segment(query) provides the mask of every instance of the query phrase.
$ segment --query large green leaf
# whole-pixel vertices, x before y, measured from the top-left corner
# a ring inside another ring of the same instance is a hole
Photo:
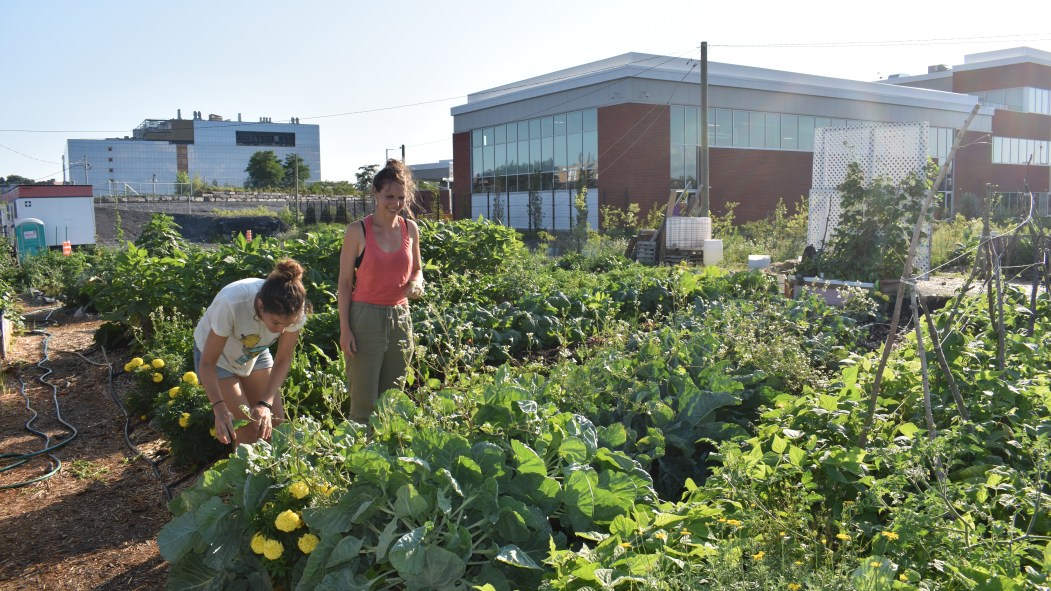
[[[498,561],[518,567],[539,570],[543,570],[540,564],[535,561],[525,552],[515,545],[512,544],[501,547],[495,558]]]
[[[403,578],[407,575],[418,574],[422,572],[425,567],[425,559],[423,541],[427,531],[425,527],[419,527],[397,539],[391,547],[388,556],[391,564]]]
[[[546,514],[552,514],[558,507],[561,502],[562,489],[557,480],[548,476],[530,473],[516,476],[512,481],[508,493],[537,507]]]
[[[204,565],[201,555],[192,554],[184,559],[173,562],[168,574],[166,588],[170,591],[210,591],[224,588],[227,578],[224,574],[211,569]]]
[[[520,474],[534,474],[547,475],[547,470],[544,462],[536,452],[523,443],[518,440],[512,440],[510,443],[517,465],[517,472]]]
[[[564,494],[564,501],[571,526],[577,531],[586,531],[590,529],[593,523],[597,501],[598,489],[598,478],[594,470],[588,467],[577,469],[571,472],[565,483]]]
[[[395,500],[393,504],[393,509],[396,515],[404,519],[418,519],[425,515],[429,510],[429,504],[426,498],[419,494],[416,488],[410,484],[406,484],[398,489]]]
[[[348,468],[362,479],[385,490],[391,479],[391,469],[390,460],[376,451],[371,449],[355,451],[348,460]]]
[[[362,539],[352,536],[345,536],[337,544],[328,559],[327,567],[331,568],[352,560],[358,557],[364,544]]]
[[[230,528],[229,516],[234,512],[234,508],[226,504],[218,497],[212,497],[194,513],[198,531],[206,543],[214,545],[216,537],[223,531]]]
[[[271,478],[265,475],[253,474],[246,478],[243,488],[243,505],[248,513],[253,513],[260,509],[268,497],[272,492],[271,486],[274,484]]]
[[[459,588],[457,582],[461,580],[466,571],[466,564],[464,560],[448,550],[439,546],[425,546],[423,553],[423,566],[418,573],[403,574],[399,572],[408,585],[408,589],[420,590],[449,591]]]
[[[157,537],[158,549],[162,557],[173,564],[178,562],[201,541],[195,516],[193,513],[185,513],[174,518],[161,529]]]

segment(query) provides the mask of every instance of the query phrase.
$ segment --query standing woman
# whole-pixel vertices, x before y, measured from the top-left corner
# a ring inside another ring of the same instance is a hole
[[[274,425],[280,423],[284,417],[280,389],[288,374],[299,332],[311,307],[302,281],[303,267],[294,260],[286,259],[278,262],[266,279],[250,278],[227,284],[214,298],[196,327],[194,352],[195,368],[213,408],[215,419],[215,436],[222,443],[253,443],[259,439],[269,440]],[[234,419],[251,421],[235,431]],[[276,340],[278,344],[276,354],[272,356],[268,347]],[[251,409],[248,416],[241,410],[242,406]]]
[[[351,402],[350,419],[366,424],[382,391],[402,386],[414,343],[408,300],[423,296],[423,281],[418,228],[411,211],[415,186],[411,173],[402,162],[389,158],[385,167],[375,175],[372,185],[375,209],[373,214],[347,227],[341,252],[337,296],[340,325],[340,346],[345,356]]]

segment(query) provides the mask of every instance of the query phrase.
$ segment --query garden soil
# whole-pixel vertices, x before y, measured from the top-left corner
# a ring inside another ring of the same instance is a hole
[[[31,590],[64,591],[152,591],[165,588],[169,565],[158,553],[156,536],[171,517],[166,500],[194,482],[197,472],[176,469],[166,460],[166,445],[161,435],[136,417],[126,418],[122,402],[132,379],[122,371],[128,352],[102,350],[94,345],[93,334],[102,322],[97,318],[65,312],[46,302],[24,302],[25,327],[10,346],[2,365],[0,400],[0,454],[31,455],[49,446],[59,446],[50,455],[38,455],[25,464],[0,472],[0,514],[0,591]],[[50,443],[27,430],[26,425],[50,437]],[[0,468],[13,466],[10,456],[5,456]],[[62,468],[50,475],[57,460]]]

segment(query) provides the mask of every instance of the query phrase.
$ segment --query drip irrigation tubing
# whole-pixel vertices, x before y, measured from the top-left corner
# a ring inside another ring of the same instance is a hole
[[[135,428],[131,424],[131,417],[116,391],[114,383],[114,372],[113,367],[106,354],[105,348],[101,348],[104,363],[94,362],[79,353],[75,353],[87,361],[95,365],[107,367],[108,371],[107,383],[111,398],[124,415],[123,437],[125,443],[135,458],[141,458],[147,462],[162,488],[166,500],[171,501],[174,496],[172,492],[175,488],[198,473],[194,471],[183,476],[170,483],[166,483],[159,467],[171,456],[166,455],[158,460],[154,460],[141,451],[133,441],[131,435]]]
[[[50,387],[52,391],[51,397],[55,410],[55,416],[58,422],[68,430],[68,436],[54,444],[49,434],[34,428],[33,424],[40,415],[33,407],[29,396],[26,391],[26,383],[20,372],[16,372],[20,385],[20,392],[24,399],[26,408],[32,415],[24,427],[26,431],[44,440],[44,447],[36,451],[25,453],[0,453],[0,461],[4,464],[0,469],[0,473],[19,467],[41,456],[46,456],[49,464],[48,471],[37,477],[9,484],[0,485],[0,489],[13,489],[49,479],[61,470],[62,463],[53,453],[75,440],[80,432],[62,417],[61,408],[58,398],[58,387],[45,379],[53,370],[45,365],[50,360],[49,345],[50,333],[45,330],[35,329],[25,333],[42,335],[42,358],[35,366],[45,372],[36,378],[40,383]],[[42,322],[48,324],[54,324],[49,318],[55,309],[50,309]]]

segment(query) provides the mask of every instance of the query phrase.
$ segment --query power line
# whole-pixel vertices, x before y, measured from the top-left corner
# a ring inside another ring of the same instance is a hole
[[[49,164],[59,164],[58,162],[50,161],[37,158],[33,157],[14,149],[0,143],[0,147],[1,147],[14,153],[27,158],[41,162]]]
[[[1051,40],[1051,33],[1033,33],[1031,34],[1018,34],[995,36],[960,37],[936,39],[919,39],[863,41],[826,42],[804,43],[773,43],[751,44],[709,44],[713,47],[728,48],[817,48],[840,47],[879,47],[956,44],[967,43],[1001,43],[1007,41],[1046,41]]]

